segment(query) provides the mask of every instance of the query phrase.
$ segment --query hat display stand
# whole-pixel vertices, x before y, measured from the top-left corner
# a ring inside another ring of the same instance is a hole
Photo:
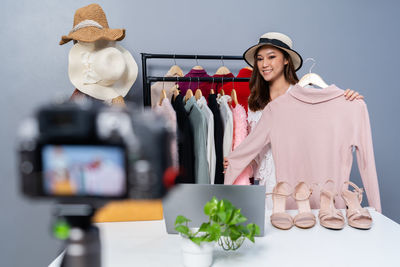
[[[134,59],[130,53],[116,42],[125,38],[125,29],[110,29],[108,23],[106,16],[102,8],[97,4],[91,4],[75,11],[73,27],[69,34],[62,36],[60,43],[62,45],[72,40],[74,44],[69,53],[68,68],[69,77],[71,82],[76,88],[70,98],[71,101],[81,101],[102,102],[109,105],[125,106],[124,96],[129,92],[137,77],[138,71],[138,67]]]

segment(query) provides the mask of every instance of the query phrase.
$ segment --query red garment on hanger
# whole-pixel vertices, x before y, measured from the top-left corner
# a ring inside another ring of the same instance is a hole
[[[240,103],[245,109],[247,114],[248,108],[248,100],[250,93],[249,82],[235,82],[234,84],[234,88],[236,92],[238,101],[239,105]],[[250,70],[247,68],[242,68],[236,77],[239,78],[250,78],[252,74],[252,70]],[[233,88],[233,83],[231,82],[227,82],[229,83],[224,84],[223,89],[226,95],[230,95]]]
[[[226,81],[225,83],[225,80],[223,84],[219,82],[218,83],[214,82],[214,85],[212,89],[214,89],[217,94],[220,93],[220,89],[222,88],[222,84],[224,86],[231,82]],[[227,73],[229,74],[215,74],[211,77],[218,78],[231,78],[236,77],[231,73]],[[229,95],[232,89],[232,84],[229,93]],[[225,95],[226,94],[228,94],[225,90],[224,88]],[[229,87],[227,87],[227,90],[229,90]],[[212,82],[211,83],[212,85]]]

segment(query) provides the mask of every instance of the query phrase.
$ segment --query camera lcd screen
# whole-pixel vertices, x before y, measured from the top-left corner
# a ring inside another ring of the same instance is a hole
[[[118,197],[126,194],[126,171],[124,151],[122,147],[112,146],[70,145],[44,145],[42,149],[43,184],[43,190],[46,195],[57,196],[82,196],[105,197]]]

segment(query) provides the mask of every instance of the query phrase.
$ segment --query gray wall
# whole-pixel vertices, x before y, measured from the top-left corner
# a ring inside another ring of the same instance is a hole
[[[98,1],[105,10],[111,27],[125,27],[128,33],[121,44],[130,50],[140,67],[140,52],[241,55],[244,50],[256,42],[259,36],[268,31],[280,31],[292,37],[295,47],[305,58],[313,56],[318,62],[314,70],[329,83],[334,83],[340,87],[358,90],[365,98],[369,109],[381,194],[383,214],[400,223],[399,196],[400,181],[398,175],[400,146],[398,140],[400,109],[398,103],[400,92],[398,82],[400,57],[398,50],[400,21],[398,17],[399,1],[282,1],[259,0],[255,1],[150,1],[114,1]],[[0,132],[0,172],[0,266],[43,266],[49,263],[59,250],[61,244],[50,237],[49,230],[51,204],[42,202],[35,202],[22,198],[18,191],[18,177],[16,173],[15,135],[17,127],[23,117],[30,114],[33,108],[56,97],[69,95],[74,91],[67,74],[67,56],[72,44],[58,45],[61,35],[68,33],[72,26],[73,16],[76,9],[90,3],[89,1],[54,1],[2,0],[0,12],[1,21],[0,30],[1,76],[0,121],[2,126]],[[140,74],[127,99],[142,103],[141,78]],[[152,69],[153,73],[165,73],[173,61],[159,61],[160,67]],[[221,62],[208,63],[199,62],[213,74]],[[177,62],[187,71],[196,63],[182,60]],[[353,168],[352,179],[360,183],[357,167]],[[311,63],[299,70],[299,77],[307,72]],[[225,62],[235,72],[241,65]]]

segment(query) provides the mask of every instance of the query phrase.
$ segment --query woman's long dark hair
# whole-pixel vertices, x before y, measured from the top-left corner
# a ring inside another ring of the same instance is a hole
[[[261,47],[259,47],[254,55],[254,65],[252,75],[250,79],[249,86],[251,91],[248,102],[248,106],[251,111],[263,110],[267,104],[271,101],[269,83],[266,81],[264,79],[260,73],[258,68],[257,59],[258,52]],[[296,84],[299,80],[296,74],[292,59],[287,52],[281,49],[277,48],[283,53],[284,57],[289,62],[284,67],[284,75],[286,80],[291,84]]]

